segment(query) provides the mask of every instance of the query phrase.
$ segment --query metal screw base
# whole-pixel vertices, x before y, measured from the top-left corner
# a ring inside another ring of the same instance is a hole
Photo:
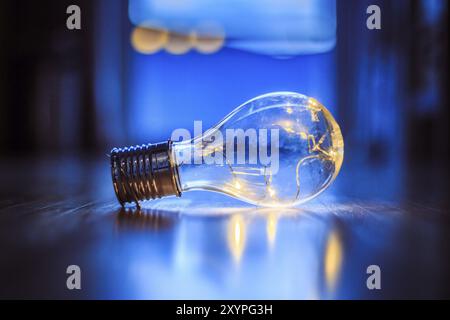
[[[159,198],[171,195],[181,196],[181,191],[177,165],[174,164],[171,153],[172,141],[167,142],[122,148],[114,148],[111,152],[111,172],[114,189],[118,200],[122,206],[126,203],[135,202],[139,208],[139,201]]]

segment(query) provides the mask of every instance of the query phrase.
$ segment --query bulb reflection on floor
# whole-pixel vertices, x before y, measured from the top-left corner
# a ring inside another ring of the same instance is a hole
[[[380,293],[366,288],[367,275],[366,270],[370,264],[378,264],[386,277],[396,278],[407,272],[415,274],[420,271],[392,267],[396,264],[407,267],[411,261],[420,261],[422,269],[432,267],[429,262],[435,259],[424,259],[416,260],[416,256],[433,257],[434,251],[414,248],[414,252],[408,251],[411,243],[408,237],[402,237],[408,229],[419,230],[423,237],[430,237],[434,230],[414,227],[421,222],[405,215],[400,206],[388,203],[352,202],[337,203],[331,196],[301,209],[263,209],[246,206],[223,197],[214,198],[210,195],[209,199],[201,201],[188,197],[145,203],[147,207],[138,213],[127,211],[116,214],[114,236],[102,250],[95,250],[95,265],[113,265],[112,269],[102,270],[106,279],[119,279],[110,290],[110,298],[165,299],[328,299],[377,298]],[[403,292],[404,288],[391,281],[386,283],[384,295]],[[390,250],[394,244],[398,250]]]
[[[123,247],[126,252],[119,252],[127,261],[127,277],[131,286],[127,289],[138,298],[185,298],[189,299],[204,298],[281,298],[316,299],[329,297],[337,282],[343,257],[343,248],[336,232],[328,219],[297,210],[283,211],[271,209],[264,209],[231,207],[225,210],[220,208],[198,208],[203,214],[199,216],[194,215],[184,216],[178,212],[170,212],[158,209],[157,217],[148,218],[156,213],[149,209],[143,209],[138,218],[131,212],[125,212],[117,221],[119,231],[128,232],[127,243]],[[146,228],[139,224],[138,230],[129,221],[140,221],[145,221]],[[151,226],[148,221],[154,221],[159,227]],[[165,221],[162,217],[176,217]],[[208,215],[208,211],[221,213]],[[137,235],[136,230],[144,231]],[[322,289],[324,282],[326,289]]]
[[[343,255],[343,251],[342,242],[340,236],[338,232],[333,230],[329,233],[324,254],[324,269],[326,284],[328,292],[332,295],[336,287],[337,282],[339,279],[340,271],[342,263]]]
[[[233,215],[230,219],[228,223],[228,246],[231,253],[235,261],[239,263],[241,257],[244,250],[246,238],[246,223],[241,215],[237,214],[238,215]]]

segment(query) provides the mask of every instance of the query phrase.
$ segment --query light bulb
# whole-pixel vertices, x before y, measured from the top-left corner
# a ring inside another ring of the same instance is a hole
[[[111,166],[113,183],[116,195],[121,204],[134,202],[139,206],[139,201],[159,198],[171,195],[181,196],[183,192],[194,190],[205,190],[223,193],[255,205],[271,207],[286,207],[301,204],[317,196],[329,186],[337,176],[343,161],[343,140],[340,128],[329,111],[315,99],[294,92],[276,92],[257,97],[239,106],[219,123],[199,136],[189,140],[177,142],[169,141],[161,143],[124,148],[116,148],[111,151]]]

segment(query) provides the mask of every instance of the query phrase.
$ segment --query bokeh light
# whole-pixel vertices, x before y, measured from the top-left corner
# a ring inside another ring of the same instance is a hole
[[[138,52],[144,54],[152,54],[157,52],[165,46],[168,41],[168,32],[163,29],[138,26],[132,31],[131,38],[131,43],[134,49]]]
[[[168,40],[165,46],[166,51],[172,54],[177,55],[185,54],[186,53],[193,48],[195,41],[196,43],[196,38],[195,33],[182,34],[175,32],[171,32],[169,35]]]

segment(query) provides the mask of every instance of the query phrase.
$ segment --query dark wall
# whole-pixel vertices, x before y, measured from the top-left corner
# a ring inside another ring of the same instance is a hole
[[[92,72],[92,26],[93,1],[75,1],[82,9],[83,30],[71,31],[66,28],[66,8],[74,1],[36,1],[30,0],[10,1],[1,1],[1,23],[2,55],[0,60],[1,76],[0,85],[2,89],[0,97],[1,126],[0,139],[3,153],[24,154],[38,152],[42,153],[66,151],[72,149],[88,150],[95,146],[95,138],[93,134],[95,125],[95,111],[93,101]]]
[[[439,18],[430,23],[423,14],[424,0],[375,1],[382,7],[382,30],[370,31],[365,28],[366,8],[372,2],[364,0],[338,1],[337,89],[338,113],[346,143],[346,150],[359,150],[347,155],[361,161],[382,164],[389,160],[445,166],[448,162],[448,5],[438,13]],[[109,41],[107,50],[98,39],[98,32],[106,32],[107,28],[96,30],[96,23],[109,17],[108,2],[81,0],[77,1],[53,0],[40,1],[26,0],[0,2],[0,38],[2,45],[0,52],[0,138],[1,156],[11,154],[55,154],[79,152],[104,152],[111,143],[117,143],[117,137],[98,129],[105,109],[96,106],[95,77],[95,58],[100,47],[105,54],[115,49],[125,52],[118,55],[117,66],[126,70],[126,52],[131,47],[122,39],[128,39],[127,2],[109,9],[117,11],[111,24],[125,26],[117,42]],[[69,4],[78,4],[82,9],[83,30],[70,32],[65,26],[67,16],[65,10]],[[122,88],[126,96],[126,73],[123,73]],[[127,118],[127,106],[123,105],[121,117]]]

